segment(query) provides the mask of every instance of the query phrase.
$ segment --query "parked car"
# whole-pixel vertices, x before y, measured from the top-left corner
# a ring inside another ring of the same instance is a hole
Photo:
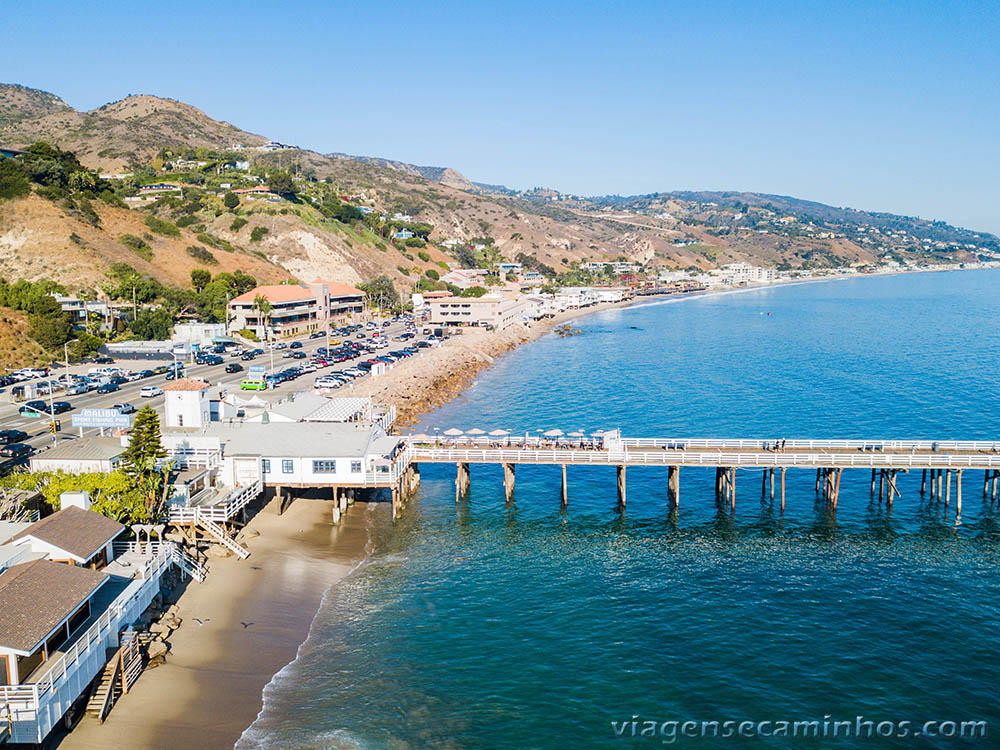
[[[33,448],[29,445],[22,443],[11,443],[0,448],[0,456],[7,458],[16,458],[28,455],[33,451]]]
[[[106,394],[118,391],[120,387],[116,384],[110,382],[99,386],[96,390],[97,393],[102,394]],[[170,377],[168,374],[168,380]]]
[[[163,391],[160,387],[154,385],[144,386],[140,392],[140,398],[150,398],[162,395]]]
[[[134,406],[130,403],[125,402],[121,403],[114,404],[112,408],[118,411],[118,412],[123,415],[133,414],[136,410]]]
[[[233,362],[226,365],[225,370],[226,373],[237,373],[243,371],[243,366],[237,363]]]
[[[1,431],[0,432],[0,444],[4,445],[18,442],[28,439],[27,433],[21,430],[13,429],[6,429]]]

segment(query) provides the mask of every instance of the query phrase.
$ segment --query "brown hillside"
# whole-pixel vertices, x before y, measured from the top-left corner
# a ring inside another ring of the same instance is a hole
[[[95,286],[105,281],[107,271],[113,263],[124,262],[163,282],[187,286],[190,282],[190,271],[196,267],[206,267],[213,272],[243,270],[262,281],[275,282],[287,278],[287,273],[279,267],[248,252],[231,252],[210,248],[219,264],[207,266],[196,261],[185,251],[188,246],[203,245],[194,235],[182,230],[181,238],[169,238],[151,234],[145,224],[143,214],[93,201],[100,218],[100,227],[94,227],[51,201],[33,195],[22,199],[0,203],[0,276],[7,279],[54,280],[71,289]],[[123,233],[143,237],[153,249],[153,258],[149,262],[117,241]]]
[[[25,314],[6,308],[0,307],[0,372],[6,372],[12,369],[29,366],[45,359],[43,348],[29,336],[30,328]]]

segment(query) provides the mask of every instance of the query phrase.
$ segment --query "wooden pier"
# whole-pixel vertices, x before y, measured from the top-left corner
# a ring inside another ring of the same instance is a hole
[[[984,472],[983,496],[993,503],[1000,499],[1000,441],[858,440],[761,440],[625,438],[617,431],[604,433],[599,439],[547,440],[541,437],[507,437],[500,440],[467,436],[447,438],[423,435],[408,436],[408,460],[413,463],[456,463],[456,503],[469,494],[472,464],[495,464],[503,466],[506,502],[513,503],[516,471],[518,464],[560,466],[562,475],[561,506],[569,504],[567,472],[569,466],[612,466],[616,467],[618,508],[623,511],[627,503],[626,473],[629,467],[663,467],[667,469],[665,498],[672,507],[680,505],[680,468],[702,468],[715,470],[715,499],[736,511],[738,471],[752,470],[761,472],[761,496],[779,501],[783,510],[786,498],[786,472],[791,469],[815,472],[815,494],[836,508],[845,471],[855,469],[869,480],[869,497],[890,505],[901,496],[898,474],[922,471],[920,495],[950,507],[954,496],[956,514],[962,514],[963,476],[974,470]]]

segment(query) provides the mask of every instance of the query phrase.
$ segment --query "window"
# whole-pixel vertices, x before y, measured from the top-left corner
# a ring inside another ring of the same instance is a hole
[[[270,459],[262,459],[262,471],[264,474],[268,474],[271,472]]]
[[[294,470],[293,465],[293,460],[289,459],[282,459],[282,474],[292,474]]]
[[[351,461],[351,473],[361,473],[362,469],[362,461]]]
[[[313,473],[336,473],[336,460],[315,460],[311,463],[313,464]]]

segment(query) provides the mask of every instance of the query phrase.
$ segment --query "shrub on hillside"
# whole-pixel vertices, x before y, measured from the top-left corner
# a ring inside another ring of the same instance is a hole
[[[134,235],[128,234],[123,234],[118,237],[118,241],[127,248],[147,260],[152,260],[153,256],[153,251],[151,246],[143,239]]]
[[[438,272],[434,269],[427,269],[424,274],[429,278],[433,280],[439,280],[440,276]]]
[[[419,251],[421,252],[418,252],[418,256],[422,261],[427,262],[431,259],[428,253],[423,251]]]
[[[268,228],[261,226],[257,226],[252,229],[250,237],[251,242],[259,242],[268,232]]]
[[[188,246],[186,249],[187,254],[199,261],[208,265],[217,265],[218,262],[214,255],[207,249],[201,246]]]
[[[199,219],[196,215],[191,214],[180,217],[176,222],[176,226],[181,228],[189,226],[198,223]]]
[[[154,233],[170,237],[180,237],[180,231],[178,227],[170,222],[151,215],[145,218],[145,225]]]
[[[23,168],[12,159],[0,158],[0,201],[24,196],[30,194],[30,187],[27,175]]]
[[[237,232],[244,226],[248,223],[247,220],[241,217],[236,217],[233,221],[230,226],[230,231]]]

